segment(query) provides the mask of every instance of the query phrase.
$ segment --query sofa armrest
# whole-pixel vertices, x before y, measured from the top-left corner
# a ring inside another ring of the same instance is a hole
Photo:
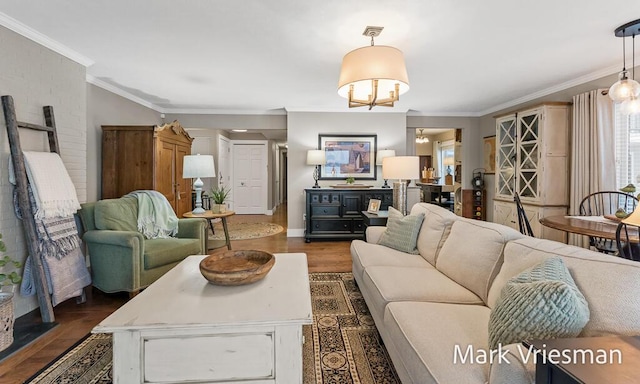
[[[382,234],[386,229],[386,227],[384,226],[369,226],[366,230],[366,241],[369,243],[377,244]]]
[[[131,248],[139,247],[143,251],[144,238],[142,234],[138,232],[105,230],[91,230],[84,233],[82,240],[89,244],[91,243],[109,245]]]
[[[201,253],[206,255],[207,245],[207,241],[208,237],[207,232],[207,220],[202,218],[187,218],[183,219],[179,219],[178,224],[178,231],[177,238],[196,238],[201,240]]]

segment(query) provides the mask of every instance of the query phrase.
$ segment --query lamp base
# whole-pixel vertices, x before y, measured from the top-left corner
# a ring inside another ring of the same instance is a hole
[[[319,165],[316,165],[315,169],[314,167],[313,177],[315,181],[314,187],[313,185],[312,188],[320,188],[322,187],[318,184],[319,174]]]
[[[408,214],[407,213],[407,185],[405,181],[398,181],[393,183],[393,207],[399,211],[404,215]]]
[[[381,188],[391,188],[387,183],[387,178],[386,180],[385,178],[384,183]]]
[[[196,207],[195,209],[190,212],[193,214],[204,214],[206,211],[201,207]]]

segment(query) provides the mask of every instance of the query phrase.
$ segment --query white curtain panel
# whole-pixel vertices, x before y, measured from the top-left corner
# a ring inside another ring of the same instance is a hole
[[[608,190],[615,190],[615,132],[613,103],[607,94],[607,90],[599,89],[573,96],[572,150],[569,215],[578,215],[580,203],[584,197],[594,192]],[[569,234],[569,244],[589,248],[588,237],[575,234]]]

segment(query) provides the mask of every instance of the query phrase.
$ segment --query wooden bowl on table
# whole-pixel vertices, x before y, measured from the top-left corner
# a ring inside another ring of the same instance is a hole
[[[275,263],[275,257],[271,254],[263,251],[255,250],[240,250],[238,251],[228,251],[221,254],[210,255],[202,260],[199,265],[200,270],[203,276],[212,284],[229,286],[249,284],[255,282],[264,278],[271,269]]]

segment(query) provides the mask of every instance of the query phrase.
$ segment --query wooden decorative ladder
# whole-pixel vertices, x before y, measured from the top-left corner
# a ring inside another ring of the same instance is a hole
[[[38,251],[38,240],[34,215],[29,199],[28,190],[28,183],[23,153],[21,147],[18,129],[23,128],[46,132],[48,137],[50,152],[59,153],[59,149],[52,105],[43,107],[46,127],[17,121],[13,100],[12,96],[6,95],[1,97],[5,118],[10,150],[16,182],[18,205],[22,214],[22,221],[27,241],[28,250],[31,257],[32,267],[41,316],[44,323],[55,323],[54,313],[43,264]]]

